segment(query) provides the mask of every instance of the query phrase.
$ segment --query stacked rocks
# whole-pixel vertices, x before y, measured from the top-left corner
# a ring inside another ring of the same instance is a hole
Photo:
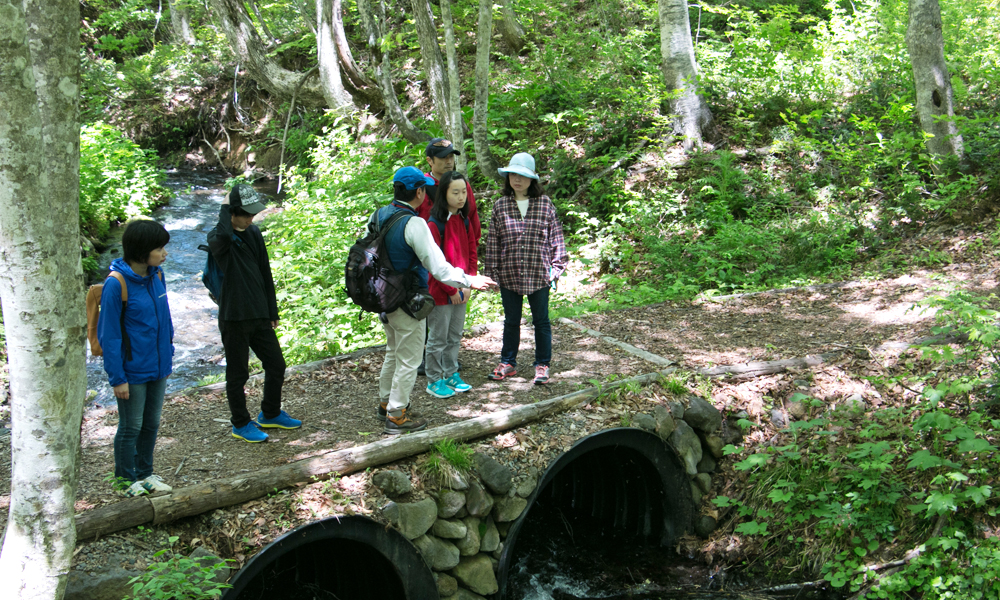
[[[703,498],[712,488],[712,474],[717,470],[717,460],[722,458],[725,443],[721,435],[723,420],[721,412],[709,402],[697,396],[689,395],[685,403],[673,402],[655,407],[652,414],[637,414],[633,419],[633,426],[655,433],[675,450],[692,482],[691,488],[695,507],[700,506]],[[701,537],[707,537],[716,527],[715,519],[707,515],[700,515],[695,522],[695,533]]]
[[[537,470],[532,469],[516,481],[512,472],[491,457],[478,453],[474,455],[475,474],[452,473],[442,489],[430,492],[430,496],[416,502],[396,502],[412,490],[409,478],[399,471],[382,471],[373,476],[373,483],[389,497],[395,499],[382,508],[382,515],[407,538],[411,540],[434,573],[442,600],[470,600],[481,599],[498,591],[496,573],[505,538],[511,523],[518,518],[527,506],[527,500],[537,485]]]

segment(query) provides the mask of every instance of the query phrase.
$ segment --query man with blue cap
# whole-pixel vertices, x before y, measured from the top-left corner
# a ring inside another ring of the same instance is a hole
[[[434,185],[435,181],[415,167],[403,167],[394,173],[393,182],[394,201],[389,205],[381,208],[372,216],[380,227],[394,215],[402,211],[408,215],[402,218],[401,226],[392,228],[384,240],[394,270],[413,270],[423,291],[427,292],[428,271],[438,280],[452,286],[484,290],[496,284],[490,277],[468,275],[448,263],[439,246],[435,243],[426,221],[418,216],[417,210],[425,200],[427,186]],[[426,333],[424,318],[416,319],[405,306],[385,315],[382,320],[387,340],[387,350],[379,381],[379,416],[385,416],[384,434],[394,435],[424,429],[428,423],[409,414],[409,398],[416,380],[418,367],[422,357]]]

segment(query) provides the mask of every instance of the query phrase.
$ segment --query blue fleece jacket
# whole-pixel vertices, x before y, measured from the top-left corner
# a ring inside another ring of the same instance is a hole
[[[123,259],[115,259],[110,269],[124,274],[128,291],[125,312],[125,328],[130,341],[132,360],[127,360],[123,353],[121,323],[122,299],[121,286],[117,279],[110,277],[105,281],[102,291],[100,312],[98,324],[98,338],[104,351],[104,367],[112,387],[125,383],[140,384],[164,378],[172,372],[173,342],[173,329],[164,281],[161,277],[161,267],[150,267],[146,277],[138,276]]]

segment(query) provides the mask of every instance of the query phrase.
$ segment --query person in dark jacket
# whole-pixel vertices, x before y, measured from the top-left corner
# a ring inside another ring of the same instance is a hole
[[[226,357],[226,393],[231,414],[232,436],[250,442],[263,442],[269,438],[260,428],[294,429],[301,427],[302,421],[291,418],[281,407],[281,396],[286,364],[275,331],[279,322],[276,295],[267,251],[260,229],[253,224],[253,216],[266,209],[263,197],[248,184],[237,184],[227,195],[220,209],[219,222],[208,235],[208,244],[213,257],[224,275],[219,307],[219,326]],[[261,360],[265,375],[261,412],[253,420],[247,408],[244,385],[249,378],[249,349]]]
[[[122,283],[116,276],[109,276],[102,289],[101,306],[98,322],[98,338],[104,351],[103,364],[118,404],[119,422],[113,445],[114,449],[115,476],[129,483],[124,492],[129,497],[154,492],[169,492],[172,488],[153,472],[153,456],[164,398],[167,377],[172,373],[173,329],[162,268],[167,256],[165,246],[171,238],[165,228],[155,221],[143,219],[129,223],[122,237],[123,257],[112,262],[111,271],[119,274],[125,282],[127,301],[123,303]]]

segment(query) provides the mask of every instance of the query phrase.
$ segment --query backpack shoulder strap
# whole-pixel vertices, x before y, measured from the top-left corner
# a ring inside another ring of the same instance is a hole
[[[429,222],[433,223],[436,227],[438,231],[441,241],[441,245],[443,245],[444,240],[445,224],[440,221],[435,217],[433,216],[429,218]]]
[[[114,277],[120,283],[121,287],[121,293],[122,303],[127,302],[128,294],[127,287],[124,275],[121,273],[116,271],[112,271],[109,273],[109,277]]]

